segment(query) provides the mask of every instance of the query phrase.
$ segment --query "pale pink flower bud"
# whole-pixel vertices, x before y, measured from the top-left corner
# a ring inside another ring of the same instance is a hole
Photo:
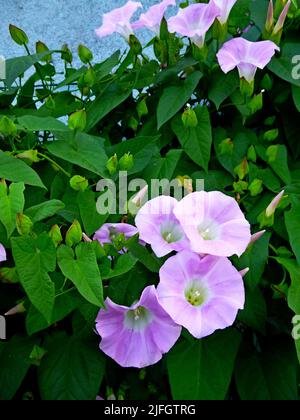
[[[265,26],[267,31],[270,32],[273,27],[274,21],[274,9],[273,2],[274,1],[270,0],[267,17],[266,26]]]
[[[7,312],[6,311],[5,316],[10,316],[20,314],[25,312],[26,311],[24,306],[23,303],[21,303],[12,308]]]
[[[289,0],[285,6],[275,26],[273,33],[275,35],[280,32],[283,28],[284,24],[285,21],[291,4],[291,0]]]
[[[277,195],[270,204],[267,208],[266,211],[266,215],[267,217],[271,217],[275,212],[279,205],[285,193],[285,191],[283,191]]]
[[[240,274],[243,278],[247,275],[250,270],[251,269],[247,267],[247,268],[244,269],[239,272]]]
[[[266,230],[262,230],[262,231],[256,233],[252,235],[251,240],[249,245],[252,245],[260,239],[266,232]]]
[[[82,235],[84,242],[92,242],[92,239],[88,237],[84,232]]]

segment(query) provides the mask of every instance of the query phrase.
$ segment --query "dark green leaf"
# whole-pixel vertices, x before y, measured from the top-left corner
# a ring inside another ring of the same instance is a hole
[[[21,183],[12,183],[8,188],[6,184],[0,182],[0,220],[5,227],[7,232],[7,235],[9,238],[15,229],[16,225],[16,217],[18,213],[22,213],[24,208],[25,201],[24,196],[24,190],[25,188],[24,183],[20,182]]]
[[[42,400],[72,400],[76,401],[85,400],[95,400],[99,390],[105,371],[105,359],[97,347],[97,343],[86,341],[76,337],[70,337],[63,333],[57,333],[48,339],[45,346],[47,353],[39,369],[39,384]]]
[[[138,259],[134,257],[131,253],[127,253],[127,254],[122,255],[118,258],[116,263],[109,273],[102,275],[103,279],[104,280],[106,280],[123,275],[127,273],[134,268],[138,260]]]
[[[100,121],[108,114],[123,102],[130,96],[131,92],[131,87],[125,88],[115,83],[110,86],[87,107],[87,122],[86,131],[89,131]]]
[[[23,116],[18,118],[18,123],[27,130],[30,131],[48,131],[53,132],[68,131],[68,127],[60,121],[52,117],[39,117],[31,116],[27,115],[29,116]]]
[[[79,292],[87,301],[98,307],[104,306],[103,297],[103,290],[102,281],[95,254],[94,248],[92,243],[80,243],[76,249],[76,258],[72,249],[63,245],[58,250],[58,264],[65,277],[72,281]]]
[[[21,284],[24,288],[30,301],[35,307],[45,318],[49,323],[51,320],[55,296],[55,287],[48,273],[54,271],[56,266],[56,251],[53,243],[48,234],[44,233],[36,238],[26,237],[12,238],[12,248],[13,254]]]
[[[212,141],[212,135],[210,117],[207,107],[196,107],[195,111],[198,120],[198,124],[196,128],[185,127],[180,116],[175,119],[172,124],[172,128],[177,136],[183,149],[192,160],[206,171],[208,171],[208,166],[210,158]]]
[[[1,385],[0,390],[0,400],[11,400],[18,390],[30,367],[30,361],[29,357],[33,349],[34,345],[38,344],[39,341],[35,338],[31,338],[24,336],[16,335],[8,343],[0,343],[0,381]]]
[[[78,193],[77,201],[80,212],[80,214],[83,224],[86,235],[92,235],[104,224],[108,217],[108,214],[104,215],[100,215],[97,211],[96,206],[96,194],[90,190]]]
[[[177,113],[188,101],[191,97],[201,78],[203,76],[198,70],[190,75],[183,81],[179,83],[175,86],[168,87],[164,90],[159,102],[157,111],[158,129],[159,129]]]
[[[222,72],[217,72],[212,78],[210,82],[210,87],[208,96],[210,100],[214,103],[217,109],[219,109],[221,104],[239,87],[239,81],[238,74],[234,72],[231,72],[226,75]]]
[[[281,345],[278,343],[271,345],[259,355],[252,349],[247,350],[239,357],[236,368],[236,381],[239,394],[242,400],[298,400],[297,383],[297,366],[295,352],[288,347]]]
[[[175,400],[224,400],[226,395],[231,381],[235,360],[241,341],[241,337],[239,333],[233,329],[229,329],[224,331],[216,333],[210,337],[200,340],[194,340],[190,342],[185,341],[177,344],[167,357],[169,376],[171,385],[172,395]]]
[[[26,319],[26,328],[28,335],[32,335],[47,328],[52,325],[60,321],[66,317],[77,308],[85,302],[83,300],[76,290],[71,289],[56,296],[51,321],[49,324],[45,319],[34,307],[35,306],[30,306]]]
[[[291,246],[297,258],[298,264],[300,264],[300,225],[299,221],[300,217],[300,200],[295,197],[291,197],[292,205],[291,210],[285,213],[285,222],[286,226],[289,236]]]
[[[11,87],[14,81],[31,67],[47,55],[50,52],[42,52],[44,53],[28,56],[18,57],[6,60],[6,78],[5,82],[8,87]]]
[[[21,160],[8,155],[0,151],[0,177],[13,182],[23,182],[29,185],[38,187],[45,188],[43,183],[37,173],[25,163]]]
[[[38,222],[53,216],[63,209],[65,207],[64,203],[59,200],[54,199],[37,205],[30,208],[26,209],[25,214],[32,219],[33,223]]]
[[[59,158],[77,165],[94,173],[101,176],[104,176],[105,168],[107,160],[108,159],[103,148],[103,139],[87,135],[88,134],[78,133],[74,139],[71,134],[63,135],[61,134],[58,140],[48,144],[47,147],[50,153]]]

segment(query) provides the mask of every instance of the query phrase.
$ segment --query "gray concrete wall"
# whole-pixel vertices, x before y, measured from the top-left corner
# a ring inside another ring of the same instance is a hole
[[[18,55],[23,55],[23,48],[15,44],[10,38],[7,26],[11,23],[24,29],[30,38],[31,45],[40,40],[44,42],[52,49],[57,49],[64,43],[68,43],[74,52],[76,51],[78,44],[82,43],[92,49],[97,60],[102,60],[119,48],[124,49],[126,45],[122,38],[116,34],[106,38],[101,39],[97,38],[94,31],[102,22],[102,15],[116,7],[119,7],[126,3],[126,0],[0,0],[0,54],[8,58]],[[140,0],[143,5],[145,10],[150,6],[159,2],[159,0]],[[145,42],[150,39],[150,34],[145,31],[138,36]]]

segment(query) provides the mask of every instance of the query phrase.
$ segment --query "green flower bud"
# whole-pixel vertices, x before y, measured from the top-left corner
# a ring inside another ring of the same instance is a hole
[[[62,53],[61,54],[61,58],[68,63],[71,64],[73,60],[73,55],[67,44],[64,44],[61,49]]]
[[[264,123],[266,126],[270,126],[274,125],[275,121],[276,121],[276,117],[274,116],[272,117],[268,117],[264,122]]]
[[[50,53],[50,51],[46,44],[41,41],[38,41],[36,44],[36,52],[37,54],[41,54],[49,52],[49,54],[46,54],[41,60],[41,61],[50,62],[52,57]]]
[[[234,182],[233,184],[234,192],[239,194],[243,194],[246,189],[247,191],[248,185],[248,183],[244,181],[240,181],[238,182]]]
[[[0,269],[0,282],[10,284],[14,284],[19,282],[19,280],[17,272],[15,267],[11,268],[7,267],[3,267],[1,268]]]
[[[252,96],[254,92],[254,81],[253,81],[249,83],[246,79],[242,78],[240,80],[240,90],[243,96],[247,98],[252,97]]]
[[[78,83],[78,87],[80,91],[83,96],[88,96],[90,92],[90,87],[86,84],[84,75],[83,75],[79,78]]]
[[[29,357],[30,361],[31,359],[31,364],[35,365],[36,366],[40,366],[42,360],[46,354],[47,353],[45,349],[42,348],[37,345],[34,345],[33,349]]]
[[[195,111],[191,108],[187,108],[182,115],[182,119],[183,125],[187,128],[194,128],[198,126],[198,119]]]
[[[129,153],[127,153],[120,159],[119,164],[119,169],[123,171],[130,171],[134,166],[134,156]]]
[[[270,216],[267,216],[265,211],[263,211],[258,217],[257,219],[260,224],[260,229],[267,227],[272,227],[274,224],[274,214]]]
[[[68,125],[71,130],[85,131],[83,130],[85,129],[87,122],[87,115],[85,110],[83,109],[82,109],[70,115],[68,122]]]
[[[61,231],[58,225],[53,225],[49,233],[49,235],[53,242],[55,246],[56,247],[61,244],[62,240],[63,242],[63,238],[61,232]]]
[[[232,155],[234,147],[233,141],[229,138],[226,138],[228,139],[224,139],[220,144],[219,147],[221,155]]]
[[[118,158],[116,154],[110,158],[107,162],[106,167],[108,170],[110,174],[110,175],[114,175],[117,171],[118,167]]]
[[[81,44],[80,44],[78,48],[78,54],[81,61],[85,64],[89,64],[93,59],[93,55],[91,51],[85,46]]]
[[[213,27],[213,37],[218,40],[220,45],[224,43],[226,39],[228,32],[228,23],[226,22],[222,24],[217,20],[216,20]]]
[[[85,191],[88,187],[89,184],[87,179],[81,176],[77,175],[74,175],[70,180],[70,185],[73,190],[78,191]]]
[[[40,161],[40,160],[38,157],[38,151],[36,150],[27,150],[27,151],[20,153],[16,155],[17,158],[24,159],[32,163],[36,163]]]
[[[16,42],[18,45],[22,45],[20,46],[27,44],[29,41],[27,36],[25,32],[21,29],[15,26],[10,24],[9,26],[9,30],[11,37],[15,43]]]
[[[167,21],[165,17],[164,16],[161,22],[160,31],[160,39],[164,41],[167,41],[169,37],[168,25]]]
[[[187,193],[192,193],[193,191],[193,180],[189,177],[186,175],[182,176],[180,175],[176,177],[176,179],[178,182],[179,186],[184,188],[189,192]]]
[[[9,118],[7,116],[3,116],[0,120],[0,132],[3,136],[8,137],[15,137],[17,133],[17,128],[13,121]]]
[[[147,101],[146,103],[147,99],[146,96],[143,100],[138,103],[137,108],[137,112],[140,119],[144,116],[148,115],[149,111],[148,112]]]
[[[257,160],[257,154],[254,146],[252,144],[248,150],[247,154],[247,158],[248,160],[254,162],[254,164]]]
[[[21,213],[18,213],[16,217],[16,225],[18,233],[22,236],[28,235],[31,231],[33,226],[33,223],[29,217]]]
[[[193,42],[192,47],[192,51],[193,57],[197,60],[201,61],[205,61],[207,59],[209,50],[208,51],[208,47],[205,43],[200,49],[197,45],[196,46]]]
[[[133,131],[137,131],[139,123],[136,118],[132,117],[131,117],[128,122],[128,127],[132,129]]]
[[[269,74],[266,74],[263,78],[261,84],[261,88],[266,90],[269,91],[272,89],[273,85],[273,81]]]
[[[256,196],[262,193],[263,189],[263,181],[258,179],[256,179],[252,181],[248,188],[250,192],[251,196],[255,197]]]
[[[164,64],[167,62],[168,52],[166,44],[167,43],[157,38],[155,38],[154,43],[154,53],[156,57],[160,63]]]
[[[132,51],[135,55],[138,55],[142,53],[142,46],[140,42],[135,35],[131,34],[129,40],[129,44]]]
[[[234,173],[237,174],[240,180],[243,180],[245,177],[249,172],[249,165],[247,159],[245,158],[240,165],[239,165],[234,169]]]
[[[49,95],[46,99],[45,104],[48,109],[53,110],[54,110],[56,106],[55,101],[52,96],[53,95]]]
[[[258,111],[262,109],[263,105],[263,94],[261,93],[259,94],[254,96],[247,104],[248,109],[251,113],[251,115],[253,115]]]
[[[85,74],[83,78],[84,84],[89,87],[93,87],[96,81],[96,75],[94,69],[91,67],[89,67]]]
[[[76,219],[73,223],[67,232],[66,237],[66,244],[71,247],[78,244],[78,243],[82,241],[82,237],[83,235],[82,230],[80,224]]]
[[[264,133],[264,137],[263,135],[264,140],[266,140],[270,142],[272,142],[274,141],[278,138],[279,134],[279,130],[277,129],[274,129],[270,130]]]

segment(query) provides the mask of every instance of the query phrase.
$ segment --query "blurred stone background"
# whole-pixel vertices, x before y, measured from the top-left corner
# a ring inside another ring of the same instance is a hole
[[[125,4],[127,0],[0,0],[0,54],[8,58],[24,54],[23,48],[15,44],[10,38],[8,26],[11,23],[25,30],[29,37],[32,48],[36,41],[40,40],[46,43],[50,49],[59,49],[64,43],[68,43],[72,50],[76,52],[77,46],[82,43],[89,47],[93,52],[96,60],[100,61],[108,57],[111,53],[120,48],[123,49],[127,46],[120,35],[115,34],[109,37],[101,39],[97,38],[94,30],[102,24],[102,14]],[[160,2],[160,0],[140,0],[145,11],[150,6]],[[151,39],[151,34],[146,31],[141,31],[138,36],[144,43]],[[175,12],[170,9],[170,13]]]

